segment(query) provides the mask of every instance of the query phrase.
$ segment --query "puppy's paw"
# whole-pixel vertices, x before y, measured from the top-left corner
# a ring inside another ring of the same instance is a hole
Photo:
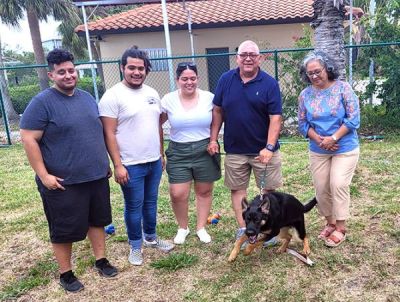
[[[276,253],[281,254],[286,252],[287,246],[285,245],[283,245],[279,247],[276,251]]]
[[[311,252],[309,241],[309,240],[306,236],[303,242],[303,251],[302,251],[306,256],[310,254]]]
[[[303,254],[307,256],[310,255],[311,251],[309,247],[304,247],[302,251],[302,255]]]
[[[232,251],[228,259],[228,262],[232,262],[235,261],[235,260],[237,257],[239,253],[239,251],[235,249],[233,250]]]
[[[246,256],[251,254],[255,248],[257,246],[254,244],[248,244],[243,252],[244,255]]]
[[[238,255],[233,255],[231,254],[228,259],[228,262],[232,262],[235,261],[235,260],[237,256]]]

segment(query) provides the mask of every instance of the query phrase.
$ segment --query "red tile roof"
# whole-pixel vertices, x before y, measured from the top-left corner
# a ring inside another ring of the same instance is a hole
[[[207,0],[203,1],[185,2],[186,6],[190,9],[192,18],[192,24],[193,28],[227,27],[231,26],[248,25],[305,22],[310,20],[313,14],[313,8],[307,4],[307,0]],[[100,33],[134,32],[153,31],[158,31],[163,29],[163,21],[161,3],[155,4],[146,4],[138,8],[104,18],[88,24],[89,29],[93,34]],[[168,19],[171,30],[187,28],[187,14],[183,9],[182,2],[167,2]],[[84,26],[81,25],[76,28],[76,32],[80,33],[84,32]]]

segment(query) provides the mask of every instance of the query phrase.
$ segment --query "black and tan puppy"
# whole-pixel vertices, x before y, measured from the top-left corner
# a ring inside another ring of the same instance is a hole
[[[249,254],[257,247],[261,246],[264,242],[269,240],[278,235],[284,241],[277,252],[281,253],[285,252],[292,237],[288,232],[290,228],[295,228],[300,238],[303,242],[303,249],[302,253],[306,255],[310,254],[310,250],[309,241],[306,234],[304,219],[304,214],[312,209],[317,203],[316,197],[305,205],[292,195],[279,192],[271,192],[261,196],[257,196],[249,205],[246,199],[242,199],[243,218],[246,224],[246,229],[245,234],[237,240],[228,260],[230,262],[234,261],[240,251],[241,246],[247,239],[249,242],[244,252],[245,256]]]

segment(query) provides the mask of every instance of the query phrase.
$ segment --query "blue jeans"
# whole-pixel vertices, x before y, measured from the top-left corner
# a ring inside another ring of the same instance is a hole
[[[156,161],[140,164],[125,166],[129,174],[129,182],[125,185],[121,186],[124,197],[125,205],[124,217],[130,246],[134,249],[140,249],[142,245],[142,236],[144,235],[145,239],[149,241],[156,239],[157,207],[158,190],[162,174],[162,164],[160,159]]]

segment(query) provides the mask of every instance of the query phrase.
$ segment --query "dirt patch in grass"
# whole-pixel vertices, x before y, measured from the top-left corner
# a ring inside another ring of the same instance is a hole
[[[4,241],[2,241],[0,251],[1,266],[2,266],[0,277],[0,284],[8,284],[15,281],[26,273],[29,268],[35,265],[39,259],[41,259],[45,254],[49,252],[50,245],[37,238],[37,235],[33,232],[23,232],[10,236],[5,236]]]
[[[85,286],[85,290],[76,294],[65,294],[58,284],[56,279],[45,287],[37,288],[29,292],[29,298],[35,301],[51,300],[52,301],[65,301],[65,299],[75,301],[181,301],[182,294],[192,289],[194,281],[189,270],[183,269],[173,273],[165,273],[151,268],[149,264],[153,261],[167,255],[159,251],[151,249],[144,249],[144,254],[145,262],[143,266],[131,266],[127,261],[127,257],[129,252],[126,243],[121,243],[109,250],[110,258],[113,264],[117,266],[120,272],[117,277],[110,279],[106,279],[102,277],[90,266],[79,278]]]

